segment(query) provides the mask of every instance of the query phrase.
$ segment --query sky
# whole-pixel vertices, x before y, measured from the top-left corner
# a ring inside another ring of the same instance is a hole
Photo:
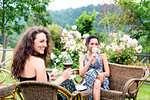
[[[94,5],[107,3],[108,4],[113,3],[113,0],[55,0],[55,2],[51,2],[48,7],[48,10],[58,10],[70,8],[78,8],[83,6],[87,6],[91,4],[93,4]]]

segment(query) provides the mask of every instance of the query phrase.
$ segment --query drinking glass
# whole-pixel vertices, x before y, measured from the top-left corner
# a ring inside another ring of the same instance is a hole
[[[73,62],[70,56],[67,52],[63,52],[62,55],[63,53],[62,59],[63,65],[68,68],[70,68],[73,64]]]
[[[63,53],[62,59],[63,65],[67,68],[71,68],[71,67],[73,64],[73,62],[70,56],[67,52],[63,52],[62,55]],[[76,77],[76,75],[72,74],[70,78],[68,79],[72,79]]]
[[[95,58],[98,59],[98,52],[99,52],[98,47],[93,47],[92,49],[92,53],[96,53],[97,55]]]

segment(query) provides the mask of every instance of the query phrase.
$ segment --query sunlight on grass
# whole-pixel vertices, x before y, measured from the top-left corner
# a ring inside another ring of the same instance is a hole
[[[2,83],[13,83],[13,81],[12,77],[8,74],[6,72],[6,80]],[[2,81],[4,76],[1,72],[0,75],[0,81]]]
[[[13,56],[13,51],[6,51],[6,60],[9,58]],[[8,63],[7,61],[5,66],[9,69],[10,69],[10,67],[12,60],[9,60]],[[3,51],[0,51],[0,62],[1,62]]]
[[[137,100],[150,100],[150,84],[143,84],[139,90],[137,97]]]

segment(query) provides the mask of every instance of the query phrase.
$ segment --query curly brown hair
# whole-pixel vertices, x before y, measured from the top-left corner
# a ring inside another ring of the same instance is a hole
[[[36,27],[33,27],[27,30],[18,43],[14,49],[14,53],[11,67],[11,71],[12,75],[13,75],[17,78],[19,78],[20,74],[23,72],[25,63],[26,61],[26,59],[28,59],[30,55],[31,55],[42,58],[45,62],[46,65],[47,59],[48,56],[50,59],[50,53],[52,52],[53,46],[53,42],[51,38],[50,34],[47,29],[43,28],[39,26],[34,26]],[[36,36],[38,33],[42,33],[41,32],[45,34],[47,39],[47,47],[45,49],[44,54],[40,54],[35,51],[34,48],[34,41],[36,37]]]

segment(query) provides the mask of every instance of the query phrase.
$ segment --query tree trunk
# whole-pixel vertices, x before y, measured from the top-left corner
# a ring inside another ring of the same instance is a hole
[[[7,36],[6,38],[4,30],[0,31],[2,32],[2,37],[3,45],[3,49],[6,49],[7,47]],[[1,64],[4,60],[5,62],[6,56],[6,50],[3,50],[3,56],[2,54]],[[5,64],[4,65],[5,67]]]
[[[3,4],[3,9],[2,13],[3,11],[2,16],[2,24],[1,31],[2,35],[3,49],[6,49],[7,47],[7,41],[5,33],[5,10],[4,3]],[[2,54],[1,64],[4,60],[5,62],[6,56],[6,50],[3,50],[3,56]],[[4,0],[2,1],[4,2]],[[4,65],[5,67],[5,64]]]

